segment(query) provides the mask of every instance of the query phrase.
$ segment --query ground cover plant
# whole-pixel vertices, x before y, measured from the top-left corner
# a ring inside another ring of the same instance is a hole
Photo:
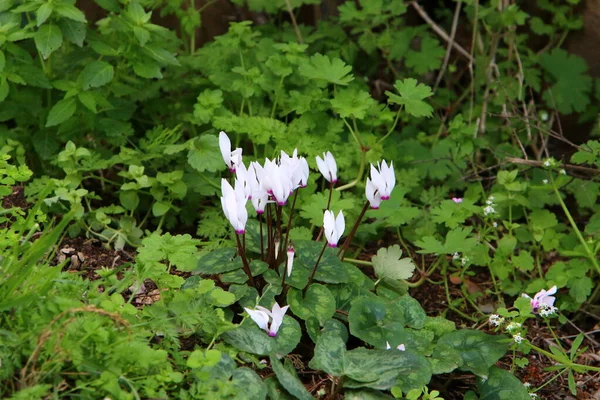
[[[597,120],[598,83],[582,58],[563,50],[565,40],[582,30],[584,19],[579,2],[540,1],[533,7],[510,1],[455,1],[426,3],[390,0],[334,1],[291,0],[257,1],[98,0],[86,3],[67,0],[0,0],[0,364],[0,397],[17,399],[86,398],[392,399],[469,399],[592,398],[598,394],[600,297],[600,144],[595,127],[583,140],[571,133]],[[220,20],[217,35],[204,36],[205,28]],[[567,124],[575,115],[579,125]]]

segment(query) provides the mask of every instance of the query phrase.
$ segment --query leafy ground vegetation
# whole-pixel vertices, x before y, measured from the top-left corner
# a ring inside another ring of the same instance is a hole
[[[0,0],[0,394],[9,399],[101,398],[118,399],[468,399],[599,398],[600,244],[600,144],[594,130],[585,141],[572,140],[561,122],[574,115],[583,123],[597,119],[600,92],[583,59],[564,50],[562,44],[583,25],[578,1],[539,0],[533,10],[512,1],[448,1],[433,5],[397,0],[324,1],[304,0],[191,1],[161,0]],[[208,38],[198,36],[206,24],[219,21],[222,34]]]

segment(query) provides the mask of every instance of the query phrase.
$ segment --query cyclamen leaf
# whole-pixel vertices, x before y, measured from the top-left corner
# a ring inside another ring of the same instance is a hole
[[[308,392],[302,383],[296,375],[286,369],[276,357],[270,356],[270,361],[273,371],[277,377],[280,384],[291,394],[296,398],[302,400],[311,400],[313,399],[312,395]]]
[[[305,77],[339,85],[346,85],[354,79],[353,75],[351,73],[352,68],[344,63],[341,59],[337,58],[330,59],[328,56],[317,53],[311,57],[310,61],[305,61],[304,63],[300,64],[299,71]]]
[[[407,280],[412,276],[415,268],[413,261],[409,258],[402,258],[402,251],[399,245],[394,245],[390,247],[379,249],[376,255],[372,259],[373,264],[376,276],[380,279]]]
[[[388,97],[388,102],[394,104],[404,105],[406,111],[410,114],[416,117],[420,117],[424,116],[429,117],[433,114],[433,108],[423,100],[433,95],[430,87],[423,84],[419,84],[415,79],[410,78],[402,81],[398,80],[396,81],[394,86],[400,95],[397,95],[388,91],[385,92]]]

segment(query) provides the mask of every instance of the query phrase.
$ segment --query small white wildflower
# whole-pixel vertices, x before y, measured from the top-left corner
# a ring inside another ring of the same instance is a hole
[[[539,399],[539,396],[537,394],[533,393],[529,393],[531,399]]]
[[[544,184],[548,184],[549,180],[548,182],[548,179],[543,179],[543,181],[542,181]]]
[[[528,382],[524,382],[523,385],[524,386],[527,388],[531,387],[531,383]]]
[[[491,194],[488,198],[488,202],[489,201],[493,202],[495,199],[496,198],[492,195]]]
[[[515,322],[512,322],[507,325],[506,330],[509,332],[515,331],[521,328],[523,324]]]
[[[492,314],[489,318],[489,323],[497,327],[498,326],[499,326],[504,322],[505,318],[501,317],[500,316],[496,314]]]
[[[469,258],[468,257],[464,257],[462,258],[461,259],[461,265],[464,266],[469,262]]]
[[[541,110],[539,114],[542,121],[544,122],[548,121],[549,117],[549,113],[545,110]]]
[[[457,252],[456,251],[453,255],[452,259],[455,260],[461,259],[460,258],[460,254]]]
[[[560,174],[565,175],[567,174],[565,169],[561,169],[559,172]]]
[[[495,208],[491,205],[487,205],[489,206],[484,207],[483,212],[485,216],[487,216],[495,213],[496,212]]]
[[[493,227],[496,228],[498,227],[498,224],[495,220],[492,224]]]
[[[556,313],[558,310],[556,307],[548,305],[549,304],[541,303],[538,309],[539,316],[540,315],[543,317],[547,317],[552,315]]]
[[[545,167],[549,167],[553,164],[552,163],[550,159],[546,159],[543,163],[543,166]]]
[[[513,335],[513,340],[516,342],[514,343],[521,344],[523,339],[523,338],[520,333],[516,333],[518,334]]]

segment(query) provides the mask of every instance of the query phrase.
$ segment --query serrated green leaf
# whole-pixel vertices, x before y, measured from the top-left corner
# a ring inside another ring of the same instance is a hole
[[[53,4],[51,3],[44,3],[37,9],[36,14],[36,23],[38,27],[40,26],[49,18],[53,11]]]
[[[311,57],[309,61],[305,61],[299,65],[299,70],[300,74],[311,79],[314,79],[323,84],[330,83],[345,86],[355,78],[350,73],[352,68],[344,63],[341,59],[337,58],[330,59],[328,56],[317,53]]]
[[[59,101],[53,106],[48,115],[46,125],[44,126],[49,127],[54,126],[60,124],[68,119],[75,113],[76,109],[76,100],[73,96],[72,98],[63,99]]]
[[[62,44],[63,40],[62,32],[59,27],[55,25],[50,23],[51,24],[46,24],[40,27],[34,35],[34,40],[36,47],[42,56],[45,61],[52,53],[60,48]]]
[[[394,86],[400,95],[397,95],[388,91],[385,92],[388,97],[388,103],[403,105],[408,113],[416,117],[429,117],[432,115],[433,111],[432,107],[423,100],[433,95],[431,88],[423,84],[418,84],[417,80],[411,78],[400,81],[401,80],[396,81]]]
[[[584,59],[573,54],[568,53],[562,49],[555,49],[550,52],[543,53],[540,57],[540,64],[553,78],[555,82],[551,89],[544,92],[543,97],[550,107],[556,107],[562,114],[569,114],[572,112],[582,112],[590,102],[590,97],[592,86],[592,81],[587,72],[587,66]]]
[[[199,172],[209,171],[210,172],[215,172],[219,170],[223,170],[225,168],[225,164],[222,158],[217,137],[214,135],[203,135],[193,140],[193,147],[189,150],[187,159],[189,164],[196,170]]]
[[[96,103],[96,102],[95,98],[93,94],[89,92],[82,92],[78,93],[78,98],[83,105],[91,111],[95,113],[97,112]]]
[[[373,256],[372,261],[376,276],[380,279],[406,280],[412,277],[415,267],[413,260],[407,257],[402,259],[402,251],[399,245],[394,245],[387,248],[380,248],[375,256]]]
[[[87,24],[82,22],[78,22],[70,19],[61,19],[58,23],[59,26],[65,39],[75,44],[80,47],[82,47],[86,37],[87,29]]]
[[[79,76],[80,81],[84,90],[88,90],[88,89],[102,86],[110,82],[114,76],[114,69],[112,65],[103,61],[94,61],[86,66],[81,72]]]
[[[57,13],[63,17],[70,19],[74,21],[83,23],[87,23],[84,13],[76,7],[72,5],[65,3],[60,3],[56,5],[55,10]]]

